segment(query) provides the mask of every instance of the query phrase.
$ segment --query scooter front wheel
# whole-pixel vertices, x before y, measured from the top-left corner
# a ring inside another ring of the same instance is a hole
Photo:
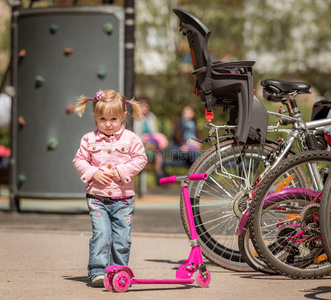
[[[211,276],[209,271],[210,270],[206,269],[206,274],[205,279],[200,269],[197,272],[196,277],[196,281],[198,285],[199,286],[203,288],[208,286],[211,280]]]
[[[125,271],[120,271],[114,275],[112,282],[113,288],[118,292],[123,292],[127,291],[130,286],[131,282],[131,278],[129,274]]]
[[[114,273],[113,272],[110,272],[106,273],[106,274],[104,278],[104,284],[105,288],[106,288],[111,291],[114,290],[112,282],[113,282]]]

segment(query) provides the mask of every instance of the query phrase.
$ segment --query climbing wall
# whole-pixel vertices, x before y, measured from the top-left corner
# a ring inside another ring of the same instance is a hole
[[[95,129],[91,106],[88,104],[83,118],[79,118],[72,111],[75,98],[83,94],[90,97],[94,96],[96,91],[100,89],[115,89],[123,94],[124,64],[124,12],[122,7],[112,6],[91,7],[35,9],[21,11],[18,16],[14,53],[14,78],[17,94],[14,102],[15,108],[12,121],[16,134],[16,145],[14,151],[16,158],[16,168],[13,173],[16,177],[17,191],[15,196],[19,198],[79,198],[84,196],[84,185],[80,180],[80,176],[74,168],[72,161],[77,150],[82,136],[86,133]]]

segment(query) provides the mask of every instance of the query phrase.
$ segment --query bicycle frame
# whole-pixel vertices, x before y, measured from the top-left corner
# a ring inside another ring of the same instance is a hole
[[[267,195],[262,207],[266,207],[276,200],[276,199],[280,197],[285,197],[283,198],[289,197],[286,195],[294,195],[299,198],[304,196],[305,197],[308,193],[310,197],[311,198],[315,199],[312,201],[319,201],[319,200],[321,196],[321,192],[318,192],[313,190],[309,190],[305,188],[286,188],[277,193],[271,193]],[[250,211],[249,207],[245,212],[240,220],[237,230],[236,234],[241,235],[245,229],[246,225],[247,225]]]
[[[299,247],[302,243],[311,242],[321,242],[321,237],[317,234],[309,231],[312,229],[310,223],[306,228],[302,228],[302,223],[301,225],[303,215],[302,212],[296,213],[296,207],[277,207],[277,203],[276,206],[271,208],[271,211],[282,212],[286,214],[285,219],[266,225],[271,227],[275,226],[278,230],[276,240],[269,244],[268,248],[272,253],[278,257],[282,257],[282,261],[291,257],[294,259],[295,255],[291,254],[290,249]],[[289,188],[277,193],[270,193],[266,198],[263,204],[263,208],[267,207],[280,198],[286,198],[290,195],[300,199],[311,199],[310,204],[320,202],[322,192],[316,193],[318,192],[303,188]],[[312,223],[318,226],[317,219],[317,215],[311,215],[312,219]],[[283,229],[290,229],[289,233],[285,235],[279,235]],[[317,258],[326,259],[319,255]]]
[[[293,129],[284,128],[286,129],[279,128],[279,122],[277,126],[268,126],[268,133],[279,132],[285,132],[287,135],[283,142],[285,146],[279,154],[274,157],[274,162],[271,164],[267,164],[265,170],[261,175],[259,180],[261,180],[265,174],[279,164],[280,161],[288,154],[294,143],[297,139],[301,151],[305,151],[306,147],[304,140],[304,137],[314,131],[323,130],[323,126],[331,125],[331,119],[324,119],[306,122],[302,121],[300,111],[296,112],[296,117],[284,115],[279,113],[268,111],[268,115],[276,117],[282,120],[290,121],[293,125]],[[215,125],[211,123],[206,123],[203,125],[209,129],[209,136],[208,141],[216,140],[217,152],[220,162],[222,162],[222,158],[220,146],[221,139],[234,138],[234,133],[228,133],[232,130],[233,132],[237,127],[233,125]],[[236,175],[228,173],[221,163],[221,172],[216,171],[217,175],[229,178],[236,178],[244,181],[245,185],[244,189],[247,190],[251,188],[249,181],[248,183],[249,174],[244,173],[244,177],[240,177]],[[314,189],[318,190],[322,190],[323,184],[319,178],[318,172],[314,166],[308,165],[309,176],[312,178]],[[225,130],[227,134],[219,134],[219,130]],[[215,132],[215,137],[211,136]],[[291,100],[295,102],[295,99]]]

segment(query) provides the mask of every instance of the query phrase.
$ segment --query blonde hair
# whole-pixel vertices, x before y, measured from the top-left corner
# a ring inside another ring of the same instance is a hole
[[[133,117],[139,120],[143,119],[143,113],[139,103],[133,99],[129,100],[125,100],[124,96],[114,90],[105,90],[101,91],[101,95],[91,98],[81,95],[77,100],[75,107],[75,111],[78,116],[82,117],[88,102],[92,101],[92,105],[93,113],[95,117],[111,114],[117,116],[123,116],[127,110],[127,103],[131,104],[133,111]]]

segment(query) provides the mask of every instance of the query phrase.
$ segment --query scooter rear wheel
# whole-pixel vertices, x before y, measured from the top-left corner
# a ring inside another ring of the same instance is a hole
[[[123,292],[127,291],[130,286],[131,282],[131,278],[129,274],[125,271],[120,271],[114,275],[112,283],[114,289],[118,292]]]
[[[199,286],[203,288],[208,286],[211,280],[211,276],[209,271],[210,270],[206,269],[206,278],[204,278],[202,273],[201,270],[198,270],[196,276],[196,281],[198,285]]]
[[[105,275],[104,280],[104,284],[105,288],[106,288],[111,291],[114,290],[112,282],[113,280],[114,273],[113,272],[109,272]]]

